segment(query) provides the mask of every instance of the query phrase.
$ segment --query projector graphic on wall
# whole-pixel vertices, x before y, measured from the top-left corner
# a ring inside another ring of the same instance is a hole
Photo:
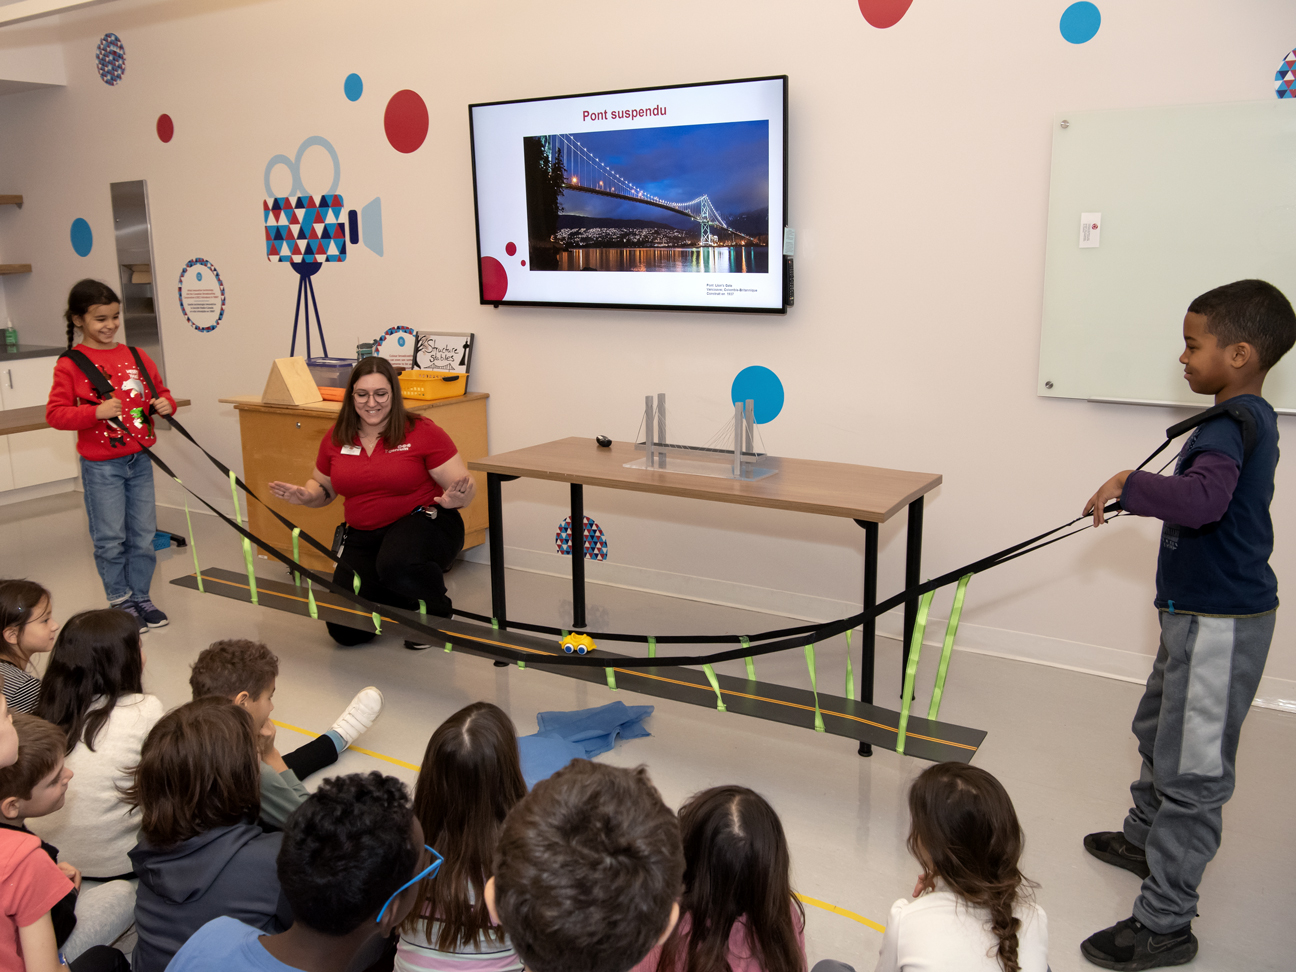
[[[310,136],[302,142],[293,158],[278,153],[268,161],[264,173],[263,225],[266,257],[270,262],[289,263],[299,276],[299,281],[290,355],[294,354],[298,327],[304,310],[307,357],[311,355],[310,319],[313,308],[323,355],[328,355],[312,279],[324,263],[341,263],[347,259],[347,244],[362,244],[381,258],[383,250],[381,199],[377,196],[358,210],[345,210],[344,196],[338,191],[341,172],[340,159],[332,144],[321,136]],[[301,161],[307,150],[316,146],[323,148],[331,158],[333,170],[332,183],[326,192],[316,195],[308,191],[301,178]],[[270,179],[273,170],[281,165],[287,168],[293,179],[287,196],[275,196]]]

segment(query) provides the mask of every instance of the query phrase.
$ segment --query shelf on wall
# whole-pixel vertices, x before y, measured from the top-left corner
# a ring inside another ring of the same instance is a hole
[[[0,194],[0,205],[14,205],[21,208],[23,204],[23,195]]]
[[[0,264],[0,275],[18,274],[29,273],[33,270],[31,264]]]

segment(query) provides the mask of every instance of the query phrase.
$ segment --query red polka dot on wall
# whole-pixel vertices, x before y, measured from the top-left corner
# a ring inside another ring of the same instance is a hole
[[[868,23],[873,27],[883,29],[893,26],[903,18],[914,0],[857,0],[860,11]]]
[[[405,89],[394,94],[387,104],[384,116],[384,130],[389,143],[399,152],[407,154],[416,151],[423,143],[428,133],[429,117],[426,105],[421,97],[413,90]]]
[[[505,247],[505,251],[507,255],[512,256],[516,254],[517,250],[516,244],[513,242],[508,242]]]
[[[156,123],[156,132],[159,139],[164,143],[168,143],[172,140],[174,133],[174,124],[172,119],[169,115],[164,113],[158,116]]]

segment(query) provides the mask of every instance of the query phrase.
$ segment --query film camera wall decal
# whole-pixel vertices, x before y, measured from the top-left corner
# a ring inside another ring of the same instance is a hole
[[[306,356],[311,357],[310,321],[312,309],[323,355],[328,355],[312,278],[325,263],[341,263],[347,259],[347,244],[361,244],[379,256],[383,255],[382,213],[380,197],[376,197],[359,209],[344,210],[344,196],[338,192],[341,170],[339,154],[329,141],[321,136],[311,136],[302,141],[293,159],[280,153],[271,157],[264,170],[263,220],[266,258],[271,262],[288,263],[299,276],[290,355],[294,355],[299,323],[305,314]],[[324,148],[332,163],[332,181],[327,191],[318,195],[308,192],[301,177],[301,164],[306,151],[312,147]],[[277,166],[285,166],[293,180],[287,196],[276,195],[271,185],[271,174]]]

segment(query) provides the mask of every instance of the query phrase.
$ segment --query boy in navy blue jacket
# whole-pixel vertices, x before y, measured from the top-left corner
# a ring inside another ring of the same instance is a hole
[[[1088,961],[1107,969],[1132,970],[1184,964],[1194,959],[1199,945],[1191,930],[1202,873],[1220,846],[1223,804],[1233,795],[1235,759],[1241,726],[1256,692],[1267,657],[1278,604],[1276,578],[1268,562],[1274,543],[1269,510],[1279,452],[1276,412],[1260,395],[1267,373],[1296,341],[1296,314],[1283,294],[1265,281],[1243,280],[1214,289],[1192,301],[1183,324],[1185,377],[1193,391],[1242,408],[1207,419],[1192,432],[1170,477],[1126,470],[1106,481],[1083,510],[1102,525],[1104,505],[1117,498],[1125,511],[1164,520],[1156,577],[1156,600],[1161,626],[1160,647],[1132,725],[1144,767],[1131,789],[1134,803],[1120,831],[1089,834],[1083,844],[1094,857],[1139,874],[1144,880],[1131,917],[1086,939],[1081,948]]]

